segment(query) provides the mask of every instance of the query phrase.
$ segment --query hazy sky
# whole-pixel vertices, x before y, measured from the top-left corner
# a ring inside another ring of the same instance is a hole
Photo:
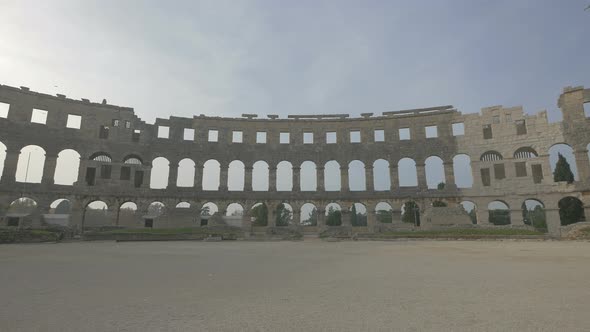
[[[273,114],[314,113],[349,113],[353,114],[452,104],[464,112],[477,112],[481,107],[500,104],[507,106],[523,105],[528,113],[543,110],[556,111],[556,100],[563,86],[590,84],[590,42],[590,11],[583,11],[589,0],[535,0],[337,1],[144,1],[0,1],[0,84],[29,86],[33,90],[101,101],[105,97],[110,103],[134,107],[140,117],[151,123],[155,117],[206,115],[238,116],[244,113]]]

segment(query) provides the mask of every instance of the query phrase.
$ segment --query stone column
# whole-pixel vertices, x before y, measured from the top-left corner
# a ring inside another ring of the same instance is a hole
[[[292,224],[295,226],[299,226],[300,224],[300,209],[294,209],[292,217]]]
[[[69,220],[69,226],[74,230],[72,231],[76,234],[81,234],[82,220],[85,208],[82,202],[76,199],[72,200],[71,201],[71,206]]]
[[[340,167],[341,183],[341,191],[343,192],[347,192],[350,190],[349,183],[349,176],[348,167],[346,166],[342,166]]]
[[[326,211],[322,209],[317,209],[317,225],[318,229],[321,229],[325,227],[325,213]]]
[[[45,161],[43,170],[42,181],[43,184],[50,184],[50,185],[54,184],[54,177],[56,169],[57,157],[57,155],[47,154],[45,157]]]
[[[178,173],[178,169],[179,165],[175,162],[171,162],[169,166],[169,170],[168,183],[167,188],[169,189],[176,188],[177,186]]]
[[[325,170],[324,166],[318,166],[316,169],[317,190],[318,191],[325,191]]]
[[[426,180],[425,165],[423,164],[416,164],[417,175],[418,181],[418,188],[421,189],[426,189],[428,188]]]
[[[151,176],[152,166],[151,164],[149,165],[143,169],[144,173],[144,177],[143,182],[141,186],[141,188],[146,189],[150,189],[151,181]]]
[[[374,183],[374,172],[373,165],[365,165],[366,188],[366,191],[373,191],[375,190]]]
[[[267,215],[268,222],[267,227],[276,227],[276,210],[277,206],[267,203],[268,214]]]
[[[219,187],[219,191],[227,191],[228,189],[228,166],[222,164],[221,166],[220,164],[220,176]]]
[[[277,174],[277,170],[276,166],[270,166],[269,169],[269,186],[268,190],[271,192],[276,192],[277,190],[277,185],[276,187],[277,180],[276,182]]]
[[[351,214],[349,210],[348,209],[345,209],[341,210],[341,225],[344,226],[348,227],[352,227],[351,220]]]
[[[448,162],[443,164],[445,176],[445,188],[452,189],[456,189],[457,187],[455,180],[453,164],[452,162]]]
[[[483,187],[483,184],[481,176],[481,165],[479,161],[472,161],[471,163],[472,175],[473,183],[473,187],[477,187],[479,188]]]
[[[489,211],[486,209],[480,208],[476,208],[476,214],[477,224],[480,225],[489,225]]]
[[[245,166],[244,170],[245,170],[244,189],[244,191],[253,191],[252,183],[253,167],[251,166]]]
[[[590,176],[590,161],[588,155],[588,151],[585,149],[581,150],[576,150],[575,153],[576,164],[578,173],[579,181],[588,183]]]
[[[392,209],[391,213],[392,215],[392,224],[400,224],[403,222],[402,219],[402,213],[401,209]]]
[[[252,229],[252,225],[251,216],[249,212],[245,211],[242,217],[242,228],[245,233],[246,236],[249,236]]]
[[[399,186],[399,182],[398,167],[396,164],[390,164],[389,168],[390,174],[391,191],[393,191],[397,190]]]
[[[16,180],[15,177],[17,169],[19,154],[20,156],[20,151],[7,149],[4,164],[4,168],[2,173],[1,182],[3,184],[10,184],[15,183]]]
[[[294,166],[292,167],[293,175],[293,179],[292,184],[293,182],[293,187],[292,191],[297,192],[301,191],[300,180],[300,167],[298,166]]]
[[[545,208],[544,211],[545,211],[546,221],[547,226],[549,235],[553,237],[560,237],[561,235],[561,223],[560,219],[559,210],[558,208]]]
[[[545,155],[541,155],[538,157],[538,161],[539,161],[542,167],[543,177],[543,179],[541,183],[553,183],[553,173],[551,169],[550,159],[549,161],[550,156],[547,154]],[[532,169],[531,171],[531,178],[532,176]],[[530,164],[535,164],[534,162]]]
[[[373,210],[371,210],[367,209],[367,226],[370,232],[374,232],[378,223],[376,216],[376,212]]]
[[[511,209],[510,212],[510,220],[512,225],[524,225],[523,217],[522,213],[522,209]]]
[[[204,167],[203,164],[199,163],[195,165],[194,185],[195,192],[196,191],[202,191],[203,189],[202,183],[203,171]]]

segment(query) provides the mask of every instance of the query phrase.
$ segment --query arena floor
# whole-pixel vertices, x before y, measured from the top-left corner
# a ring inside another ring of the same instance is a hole
[[[590,325],[590,242],[436,241],[375,242],[324,242],[317,240],[300,242],[151,242],[117,243],[110,242],[16,245],[0,245],[0,331],[368,331],[380,330],[433,331],[587,331]]]

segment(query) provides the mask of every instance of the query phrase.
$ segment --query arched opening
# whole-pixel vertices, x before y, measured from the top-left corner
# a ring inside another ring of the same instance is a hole
[[[189,158],[185,158],[180,161],[178,165],[178,169],[176,187],[194,187],[195,166],[195,162]]]
[[[366,227],[367,225],[367,210],[365,205],[360,203],[355,203],[351,206],[350,211],[351,225],[354,227]]]
[[[243,162],[238,160],[233,160],[235,161],[230,162],[228,169],[228,191],[243,191],[245,184],[245,166]]]
[[[251,220],[252,226],[261,227],[267,226],[268,224],[268,209],[266,204],[264,203],[258,203],[254,205],[253,206],[251,210]]]
[[[515,151],[513,155],[514,159],[527,159],[534,158],[538,157],[538,153],[531,147],[521,147]]]
[[[220,175],[221,165],[217,160],[211,159],[205,162],[203,166],[202,185],[203,190],[214,191],[218,191],[220,184]]]
[[[330,203],[326,206],[325,217],[325,222],[326,226],[338,226],[342,225],[342,217],[341,208],[339,204],[335,203]]]
[[[458,154],[453,157],[453,167],[455,182],[458,188],[471,188],[473,185],[473,176],[470,157],[466,154]]]
[[[579,180],[577,169],[576,160],[573,148],[566,144],[560,143],[552,146],[549,150],[549,157],[552,174],[555,172],[556,165],[559,159],[559,155],[562,155],[569,166],[575,180]]]
[[[401,211],[402,215],[402,221],[405,223],[412,224],[415,226],[420,226],[420,209],[418,205],[415,201],[408,201],[403,204]]]
[[[36,145],[29,145],[22,148],[19,155],[16,174],[16,181],[26,183],[40,183],[42,179],[46,153],[44,149]]]
[[[240,220],[244,213],[244,208],[238,203],[232,203],[228,205],[226,209],[226,217],[240,217]]]
[[[71,211],[71,202],[67,199],[62,198],[54,201],[50,204],[49,214],[60,215],[69,215]]]
[[[300,219],[299,221],[301,225],[306,226],[317,226],[318,218],[318,212],[317,208],[314,204],[308,203],[304,203],[306,204],[303,204],[300,210]]]
[[[401,158],[398,163],[398,174],[399,178],[398,179],[400,187],[414,187],[418,186],[418,182],[416,164],[414,160],[410,158]]]
[[[174,207],[177,209],[187,209],[191,207],[191,204],[188,202],[182,201],[184,202],[180,202]]]
[[[349,163],[348,168],[349,185],[350,191],[366,191],[366,180],[365,167],[364,163],[358,160],[354,160]]]
[[[562,226],[572,224],[586,220],[583,203],[576,197],[569,196],[561,199],[558,203],[560,219]]]
[[[379,202],[376,206],[375,208],[376,216],[377,221],[381,223],[391,223],[393,222],[393,218],[392,213],[393,209],[391,205],[389,203],[385,202]]]
[[[89,203],[86,207],[84,213],[83,220],[83,224],[85,228],[91,228],[105,226],[111,226],[112,224],[108,209],[108,206],[105,202],[98,200]]]
[[[162,202],[156,201],[150,204],[147,209],[146,217],[149,218],[155,218],[159,217],[165,213],[165,206]]]
[[[126,226],[135,226],[136,222],[137,212],[138,208],[136,203],[130,201],[122,203],[119,208],[118,224]]]
[[[77,182],[81,156],[77,151],[70,149],[66,149],[59,152],[58,157],[56,161],[56,167],[54,175],[54,183],[60,185],[72,185]]]
[[[1,180],[3,173],[4,166],[6,155],[6,147],[1,141],[0,143],[0,180]]]
[[[382,159],[377,159],[373,164],[373,175],[374,191],[386,191],[391,190],[390,168],[389,161]]]
[[[292,164],[287,161],[280,161],[277,166],[276,177],[276,181],[277,191],[292,191],[293,187],[293,175]]]
[[[340,165],[336,160],[332,160],[325,163],[324,170],[324,185],[325,191],[341,191],[341,180]]]
[[[15,200],[11,203],[9,207],[6,215],[8,219],[7,222],[9,226],[18,226],[18,221],[14,225],[9,218],[18,218],[27,216],[33,213],[37,208],[37,202],[30,198],[26,197],[22,197]]]
[[[287,226],[292,223],[293,223],[293,209],[291,205],[287,203],[282,203],[277,206],[275,216],[276,214],[276,225],[279,226]]]
[[[263,161],[258,161],[253,164],[252,185],[253,191],[269,191],[269,166],[267,162]]]
[[[508,225],[511,223],[509,206],[505,202],[496,200],[489,203],[488,205],[489,223],[496,225]]]
[[[547,230],[546,217],[544,205],[542,202],[536,199],[526,199],[522,204],[523,221],[526,225],[530,225],[537,229]]]
[[[152,166],[150,180],[150,189],[164,189],[168,186],[169,170],[169,162],[167,158],[161,157],[156,157],[152,162]]]
[[[430,189],[444,188],[444,185],[446,182],[445,178],[443,161],[440,157],[436,156],[429,156],[425,161],[425,172],[426,176],[427,186]]]
[[[139,156],[135,155],[132,154],[127,156],[122,160],[124,160],[124,164],[131,165],[139,165],[139,166],[143,165],[143,161],[142,160]]]
[[[311,161],[306,161],[301,164],[300,177],[300,185],[301,191],[317,191],[317,181],[316,164]]]
[[[200,226],[207,226],[209,220],[214,214],[218,213],[219,210],[217,205],[211,202],[208,202],[202,205],[200,212]]]
[[[503,159],[502,155],[499,152],[491,150],[483,153],[480,158],[481,161],[489,162],[490,161],[496,161],[503,160]]]
[[[477,219],[476,208],[477,210],[476,204],[470,201],[462,201],[460,204],[465,211],[466,211],[469,216],[471,220],[472,224],[477,224]]]

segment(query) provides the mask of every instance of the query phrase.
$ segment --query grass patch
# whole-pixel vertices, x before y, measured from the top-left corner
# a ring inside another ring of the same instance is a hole
[[[48,242],[55,242],[61,240],[62,235],[61,233],[47,230],[33,229],[0,229],[0,243],[25,243]]]
[[[493,237],[510,236],[537,236],[544,235],[544,233],[537,231],[522,229],[516,229],[500,228],[496,229],[492,228],[474,228],[472,229],[457,229],[435,230],[413,231],[394,231],[377,234],[377,237],[417,237],[415,238],[424,237],[484,237],[489,236]]]
[[[116,229],[100,231],[88,231],[84,233],[91,234],[106,234],[104,235],[113,234],[160,234],[164,235],[181,234],[208,234],[212,232],[208,230],[203,228],[139,228],[135,229]]]

